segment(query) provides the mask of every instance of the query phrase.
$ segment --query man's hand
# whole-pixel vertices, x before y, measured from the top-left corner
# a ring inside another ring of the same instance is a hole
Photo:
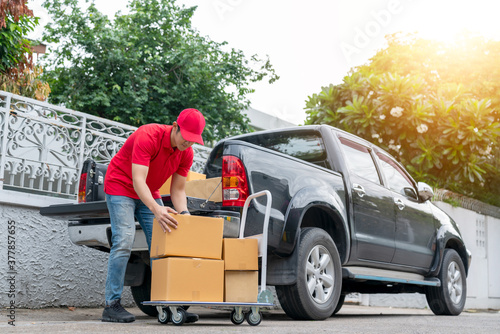
[[[164,233],[165,232],[171,232],[171,228],[172,228],[176,229],[178,224],[175,218],[171,215],[169,214],[172,213],[177,214],[177,211],[169,207],[163,206],[158,206],[155,210],[154,214],[156,219],[160,225]]]
[[[146,183],[146,180],[150,167],[136,164],[132,164],[132,173],[134,189],[143,203],[152,211],[155,217],[158,221],[164,232],[171,232],[171,228],[177,228],[177,221],[168,213],[173,213],[177,214],[177,211],[169,207],[165,207],[158,204],[154,199]]]

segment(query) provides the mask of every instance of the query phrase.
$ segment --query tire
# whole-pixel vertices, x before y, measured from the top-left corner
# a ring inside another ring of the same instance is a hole
[[[186,312],[182,307],[178,307],[177,309],[177,313],[176,314],[174,313],[171,314],[171,319],[170,319],[174,325],[179,326],[183,325],[186,321],[187,320],[187,316]]]
[[[230,315],[231,322],[236,325],[241,325],[245,320],[245,314],[242,312],[239,313],[235,310],[233,310]]]
[[[441,287],[428,287],[426,290],[426,298],[429,306],[435,315],[458,315],[463,311],[466,300],[467,290],[465,269],[462,260],[456,251],[452,249],[445,249],[441,268],[438,277],[441,282]]]
[[[334,310],[332,314],[332,316],[336,315],[339,312],[343,305],[345,300],[346,295],[345,294],[341,294],[338,301],[337,305]]]
[[[133,298],[136,304],[141,311],[147,315],[153,317],[158,317],[158,312],[156,306],[144,305],[141,303],[145,301],[150,301],[151,283],[151,271],[149,266],[146,266],[143,283],[139,286],[131,286],[131,290]]]
[[[168,323],[170,320],[171,316],[170,311],[168,308],[164,307],[162,307],[161,312],[158,313],[158,322],[160,322],[162,324],[168,324]]]
[[[246,319],[248,324],[251,326],[256,326],[260,324],[262,320],[262,316],[260,312],[255,312],[255,314],[253,311],[249,312],[245,315],[245,317]]]
[[[277,294],[281,305],[286,314],[293,319],[298,320],[323,320],[331,316],[334,311],[340,297],[342,280],[340,258],[335,244],[330,236],[323,230],[319,228],[303,228],[301,232],[299,243],[297,246],[298,257],[297,280],[295,284],[283,286],[276,286]],[[324,264],[319,268],[320,262]]]

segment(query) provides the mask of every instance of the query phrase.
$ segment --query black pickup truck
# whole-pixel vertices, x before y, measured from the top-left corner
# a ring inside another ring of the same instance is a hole
[[[466,299],[466,280],[471,259],[455,221],[430,202],[434,192],[428,185],[414,180],[396,160],[383,150],[356,136],[326,125],[318,125],[257,132],[225,139],[216,144],[207,160],[204,172],[208,178],[221,177],[222,203],[188,197],[189,209],[192,214],[221,216],[232,222],[238,221],[242,206],[249,195],[264,190],[269,190],[273,197],[268,233],[267,284],[275,287],[282,309],[293,319],[326,319],[339,311],[347,294],[354,292],[367,293],[425,293],[430,308],[436,315],[457,315],[462,312]],[[52,206],[40,209],[42,215],[68,220],[70,238],[74,243],[109,252],[110,229],[107,210],[101,194],[105,167],[89,161],[82,173],[82,199],[86,197],[87,203]],[[134,299],[145,313],[155,316],[156,309],[140,304],[149,298],[150,279],[149,256],[143,233],[138,225],[134,248],[127,272],[126,284],[131,286]],[[245,235],[261,234],[266,198],[255,198],[249,206]],[[171,204],[168,195],[162,198],[166,206]]]

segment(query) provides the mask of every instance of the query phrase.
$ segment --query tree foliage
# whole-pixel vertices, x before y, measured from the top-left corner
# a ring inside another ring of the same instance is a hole
[[[5,73],[12,69],[18,69],[21,71],[25,68],[31,68],[32,64],[30,42],[25,36],[31,31],[32,31],[37,23],[37,19],[26,15],[21,16],[16,19],[8,13],[3,17],[2,21],[5,26],[0,29],[0,72]]]
[[[248,119],[240,112],[250,105],[247,96],[251,91],[249,83],[262,80],[267,76],[271,84],[277,77],[268,59],[262,60],[255,56],[247,59],[242,51],[228,48],[226,43],[217,43],[201,35],[191,25],[191,18],[196,8],[178,7],[173,0],[132,0],[129,4],[130,14],[117,13],[113,21],[98,11],[91,1],[86,11],[80,8],[77,0],[46,0],[44,6],[52,16],[54,22],[46,27],[45,40],[56,45],[47,61],[46,77],[51,85],[50,101],[73,109],[136,126],[148,123],[172,123],[183,108],[196,107],[206,116],[207,126],[204,132],[204,139],[210,141],[248,130]]]
[[[422,39],[414,35],[393,34],[387,37],[388,47],[378,52],[366,65],[355,68],[346,76],[341,84],[322,88],[321,92],[309,97],[306,106],[307,124],[327,123],[356,134],[382,147],[397,157],[417,179],[473,197],[495,205],[500,205],[499,139],[500,131],[499,111],[500,107],[500,42],[486,40],[478,36],[468,34],[453,44]]]
[[[50,92],[49,84],[41,79],[40,78],[43,72],[43,67],[35,65],[32,69],[24,68],[22,72],[18,72],[17,69],[8,74],[0,73],[0,90],[6,91],[23,96],[33,98],[42,101],[46,100]]]
[[[27,0],[0,0],[0,28],[4,28],[7,27],[7,17],[12,17],[13,21],[17,22],[24,16],[28,16],[33,17],[33,12],[27,6]]]
[[[32,42],[25,37],[38,25],[38,18],[33,16],[33,12],[27,7],[26,0],[0,0],[0,89],[14,93],[42,100],[46,99],[50,91],[48,83],[42,81],[39,77],[43,69],[39,66],[34,66],[32,56]]]

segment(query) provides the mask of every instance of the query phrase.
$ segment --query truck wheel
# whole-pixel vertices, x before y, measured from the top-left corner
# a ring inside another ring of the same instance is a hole
[[[131,286],[131,290],[133,298],[136,304],[141,311],[146,314],[153,317],[158,317],[158,312],[156,306],[144,305],[141,303],[145,301],[150,301],[151,283],[151,271],[149,266],[146,266],[143,283],[139,286]]]
[[[300,240],[298,246],[298,259],[297,280],[294,285],[276,286],[277,294],[281,305],[286,314],[290,317],[296,320],[322,320],[331,316],[337,306],[341,291],[342,278],[340,258],[335,244],[330,236],[323,230],[319,228],[303,228],[301,231]]]
[[[442,265],[438,277],[441,282],[441,287],[428,287],[426,290],[426,298],[429,306],[435,315],[459,315],[463,310],[466,300],[466,294],[467,290],[465,269],[462,260],[456,251],[452,249],[445,249]]]

